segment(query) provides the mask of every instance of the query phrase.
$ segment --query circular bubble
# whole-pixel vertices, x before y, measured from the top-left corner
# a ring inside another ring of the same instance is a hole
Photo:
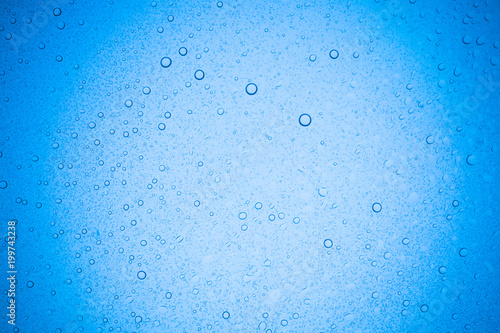
[[[468,255],[469,251],[467,248],[461,248],[459,251],[460,258],[461,257],[466,257]]]
[[[244,212],[240,212],[238,216],[240,220],[245,220],[247,218],[247,214]]]
[[[300,222],[300,218],[299,217],[295,217],[293,220],[293,223],[298,224]]]
[[[1,180],[3,181],[0,181],[0,189],[4,189],[7,188],[8,184],[5,180]]]
[[[299,116],[299,123],[300,125],[305,127],[310,125],[312,120],[309,114],[304,113]]]
[[[171,22],[174,20],[174,16],[173,15],[169,15],[167,18],[168,21]]]
[[[217,111],[217,114],[220,115],[224,114],[224,109],[223,108],[219,108]]]
[[[147,95],[150,94],[151,90],[150,87],[146,86],[144,88],[143,86],[142,92]]]
[[[165,298],[170,299],[172,298],[172,293],[171,292],[167,292],[165,295]]]
[[[445,266],[441,266],[440,268],[439,266],[439,273],[441,274],[445,274],[447,272],[447,268]]]
[[[457,200],[453,200],[452,204],[454,208],[455,207],[458,207],[459,205],[459,201]]]
[[[195,79],[200,80],[202,80],[204,78],[205,74],[202,70],[197,70],[194,75]]]
[[[146,272],[142,271],[140,271],[137,273],[137,277],[141,280],[145,279],[146,277]]]
[[[183,47],[182,46],[179,50],[179,54],[182,56],[186,56],[188,52],[187,48]]]
[[[222,318],[227,319],[229,319],[230,315],[231,314],[227,311],[224,311],[222,314]]]
[[[57,56],[56,57],[56,61],[58,62],[62,62],[63,58],[63,57],[59,55]]]
[[[324,247],[327,248],[331,248],[333,245],[333,241],[330,239],[325,239],[324,242]]]
[[[161,130],[165,130],[166,126],[164,123],[159,123],[158,125],[158,129]]]
[[[255,204],[255,208],[258,210],[260,210],[262,207],[263,206],[262,203],[258,202]]]
[[[224,7],[223,6],[223,3],[220,1],[217,2],[217,7],[220,8]]]
[[[163,57],[160,62],[160,63],[163,68],[167,68],[171,66],[172,62],[172,60],[168,57]]]
[[[59,30],[63,30],[65,27],[65,23],[62,21],[61,21],[57,23],[57,27]]]
[[[312,62],[316,61],[317,58],[315,54],[311,54],[309,57],[309,60]]]
[[[428,311],[429,309],[429,307],[425,304],[423,304],[420,308],[420,310],[424,313]]]
[[[434,136],[430,135],[431,136],[427,136],[426,141],[427,144],[433,144],[435,141]]]
[[[165,111],[164,117],[167,119],[171,118],[171,113],[167,111],[166,113]]]
[[[382,209],[382,207],[380,203],[376,202],[372,205],[372,209],[375,213],[379,213]]]
[[[248,95],[255,95],[257,93],[258,89],[257,85],[253,83],[249,83],[246,87],[246,91]]]
[[[200,201],[198,200],[197,200],[194,202],[194,206],[197,207],[201,206],[200,205]]]
[[[281,325],[283,326],[287,326],[288,325],[288,321],[286,319],[282,319],[284,320],[281,320]]]
[[[330,58],[333,59],[337,59],[339,57],[339,53],[336,49],[332,49],[329,53]]]
[[[30,280],[30,281],[27,282],[27,287],[29,288],[33,288],[34,284],[34,282]]]
[[[55,8],[53,11],[53,15],[56,16],[60,16],[62,12],[60,8]]]
[[[408,245],[410,241],[408,238],[403,238],[402,243],[404,245]]]
[[[124,104],[125,104],[125,106],[130,108],[133,104],[132,100],[128,99],[130,100],[126,100]]]

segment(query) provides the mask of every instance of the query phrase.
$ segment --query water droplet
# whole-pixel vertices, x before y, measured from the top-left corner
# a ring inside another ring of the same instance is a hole
[[[468,165],[473,166],[475,165],[477,161],[476,156],[471,154],[467,156],[466,161]]]
[[[163,68],[167,68],[171,66],[172,62],[172,61],[169,57],[165,57],[161,59],[160,63]]]
[[[332,49],[329,53],[330,58],[333,59],[337,59],[339,57],[339,53],[336,49]]]
[[[312,120],[309,114],[304,113],[299,116],[299,124],[302,126],[306,127],[310,125]]]
[[[372,205],[372,209],[375,213],[379,213],[382,209],[382,207],[380,203],[376,202]]]
[[[333,245],[333,243],[331,239],[325,239],[324,242],[324,247],[327,248],[331,248]]]
[[[258,89],[257,85],[253,83],[249,83],[246,87],[246,91],[248,95],[254,95],[256,94]]]
[[[204,78],[205,74],[202,70],[197,70],[194,75],[195,79],[200,80],[202,80]]]

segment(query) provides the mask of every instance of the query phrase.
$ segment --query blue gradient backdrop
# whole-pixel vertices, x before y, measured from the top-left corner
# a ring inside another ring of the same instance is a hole
[[[1,332],[57,333],[85,332],[500,332],[499,190],[500,134],[500,1],[462,1],[383,0],[363,1],[138,1],[28,0],[0,2],[0,233],[6,240],[8,220],[17,219],[16,326],[8,324],[7,242],[0,244]]]

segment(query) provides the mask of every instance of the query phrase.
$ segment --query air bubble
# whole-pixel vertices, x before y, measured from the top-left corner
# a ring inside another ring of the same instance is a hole
[[[245,220],[247,218],[247,214],[244,212],[240,212],[238,216],[240,220]]]
[[[132,100],[128,99],[130,100],[126,100],[124,104],[125,104],[126,107],[130,108],[133,104]]]
[[[143,280],[145,279],[147,274],[145,274],[147,273],[143,271],[139,271],[137,274],[138,279]]]
[[[225,319],[229,319],[230,315],[230,314],[228,311],[224,311],[222,314],[222,318]]]
[[[333,241],[330,239],[325,239],[324,242],[324,247],[327,248],[331,248],[333,245]]]
[[[461,257],[465,257],[469,254],[469,250],[466,248],[461,248],[459,251],[460,258]]]
[[[179,54],[182,56],[186,56],[188,52],[187,48],[183,47],[182,46],[179,50]]]

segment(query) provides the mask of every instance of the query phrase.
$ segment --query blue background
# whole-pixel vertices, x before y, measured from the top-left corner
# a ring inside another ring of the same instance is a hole
[[[7,221],[17,219],[17,320],[14,328],[2,314],[1,332],[494,332],[500,331],[499,191],[500,133],[500,5],[498,1],[299,1],[283,2],[261,1],[53,1],[2,1],[0,31],[0,235],[7,236]],[[7,242],[0,245],[2,311],[7,313]],[[299,121],[301,114],[310,114],[311,124],[303,127]],[[258,86],[255,94],[246,93],[249,82]]]

